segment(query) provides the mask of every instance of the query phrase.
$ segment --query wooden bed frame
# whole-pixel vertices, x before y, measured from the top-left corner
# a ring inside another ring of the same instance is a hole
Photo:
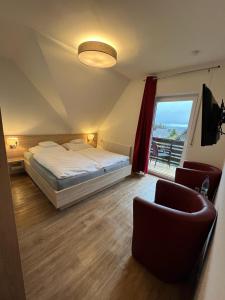
[[[59,144],[69,143],[68,142],[74,139],[85,139],[83,140],[87,142],[87,140],[88,134],[82,133],[78,134],[60,134],[38,135],[6,135],[5,138],[5,144],[7,152],[7,157],[10,158],[15,158],[22,157],[24,153],[24,152],[28,151],[29,148],[36,146],[39,142],[48,141],[53,141]],[[10,149],[7,143],[8,138],[13,138],[11,137],[19,139],[18,140],[18,146],[14,149]],[[91,144],[92,146],[96,147],[97,143],[97,133],[91,133],[94,134],[94,139]]]
[[[57,209],[63,209],[72,205],[80,201],[85,199],[90,196],[111,186],[126,178],[127,176],[131,175],[131,165],[126,166],[114,171],[105,174],[81,183],[59,191],[54,190],[50,185],[31,165],[28,160],[25,159],[25,170],[46,196]],[[106,150],[129,156],[131,160],[132,155],[130,146],[101,141],[101,147]]]

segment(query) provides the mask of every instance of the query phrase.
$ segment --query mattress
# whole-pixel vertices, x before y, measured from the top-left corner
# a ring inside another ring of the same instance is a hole
[[[81,173],[85,174],[95,172],[99,170],[104,167],[99,165],[98,163],[91,159],[83,155],[79,151],[73,152],[75,151],[68,151],[62,146],[58,145],[53,147],[46,147],[36,146],[29,151],[33,153],[33,158],[53,174],[59,179],[69,178],[70,177],[80,175]]]
[[[129,165],[129,161],[120,162],[104,168],[99,169],[98,171],[81,174],[62,179],[59,179],[47,169],[44,167],[34,159],[32,154],[29,152],[25,152],[24,155],[25,159],[29,161],[32,168],[46,180],[53,189],[59,191],[64,189],[89,180],[105,174],[116,170]]]
[[[114,171],[121,168],[129,165],[129,160],[125,161],[118,162],[106,167],[104,167],[104,170],[106,173]]]
[[[82,174],[77,175],[62,179],[59,179],[47,169],[45,168],[40,164],[32,157],[29,160],[30,164],[35,170],[37,172],[48,182],[53,189],[58,191],[67,188],[99,176],[104,175],[104,173],[105,173],[103,168],[97,171],[88,173]]]
[[[106,172],[115,170],[118,168],[125,166],[129,164],[129,157],[127,156],[116,153],[111,152],[103,149],[95,148],[91,147],[93,148],[88,148],[80,150],[74,152],[78,152],[84,156],[85,156],[93,161],[94,161],[100,166],[104,168],[105,168]]]

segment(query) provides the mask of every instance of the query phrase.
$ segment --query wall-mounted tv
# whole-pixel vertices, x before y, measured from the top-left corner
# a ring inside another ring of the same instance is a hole
[[[206,146],[216,144],[219,139],[221,134],[223,134],[222,128],[222,124],[225,123],[225,111],[223,101],[221,107],[219,106],[214,97],[210,89],[204,84],[203,83],[202,98],[202,129],[201,142],[201,146]]]

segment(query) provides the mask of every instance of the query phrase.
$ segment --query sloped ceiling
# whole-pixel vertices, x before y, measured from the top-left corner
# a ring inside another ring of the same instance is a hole
[[[103,121],[109,113],[129,81],[126,77],[113,70],[103,70],[94,68],[90,68],[80,63],[75,53],[56,42],[51,39],[47,38],[28,27],[20,24],[14,24],[8,20],[0,20],[4,34],[0,35],[1,40],[4,45],[0,50],[1,56],[11,60],[11,65],[14,61],[14,74],[6,78],[2,77],[2,85],[9,88],[11,80],[11,88],[14,88],[13,78],[21,75],[21,79],[16,82],[23,82],[17,95],[8,95],[9,97],[0,97],[0,103],[2,107],[5,123],[6,133],[10,134],[14,131],[14,134],[33,133],[31,134],[66,132],[96,132]],[[43,109],[30,111],[30,117],[37,121],[41,111],[40,121],[39,125],[33,126],[27,121],[25,111],[23,108],[26,102],[28,106],[35,101],[39,101],[39,97],[34,98],[34,93],[42,99],[55,115],[55,120],[59,119],[63,125],[59,131],[58,125],[53,126],[43,123]],[[33,89],[32,94],[25,93],[26,97],[20,105],[17,100],[16,110],[12,108],[14,104],[15,98],[19,99],[27,82],[29,82],[29,90]],[[18,126],[18,115],[25,121]],[[13,118],[15,122],[11,122]],[[32,101],[29,100],[33,97]]]
[[[192,0],[186,1],[174,0],[168,1],[160,0],[156,1],[150,0],[117,0],[113,1],[97,0],[85,0],[81,1],[69,0],[0,0],[0,55],[15,64],[12,72],[20,74],[24,81],[28,82],[34,94],[41,98],[51,110],[51,114],[61,121],[65,130],[73,132],[90,131],[96,131],[109,113],[131,79],[143,77],[147,74],[160,72],[192,65],[197,65],[225,59],[225,41],[224,37],[225,17],[225,2],[221,0]],[[110,70],[101,70],[84,66],[77,60],[77,48],[82,41],[96,39],[110,44],[115,47],[118,53],[118,64]],[[192,50],[200,50],[199,55],[193,55]],[[33,112],[36,121],[38,112]],[[46,125],[46,130],[55,129]],[[7,100],[0,98],[0,104]],[[29,94],[25,102],[29,104]],[[39,125],[35,127],[42,131]],[[9,97],[8,103],[13,100]],[[18,115],[22,112],[17,110]],[[6,80],[3,75],[2,80]]]
[[[72,53],[60,47],[56,47],[54,43],[48,39],[39,36],[39,43],[48,66],[51,75],[60,96],[63,101],[68,120],[72,127],[76,132],[80,129],[87,131],[95,131],[102,123],[123,91],[128,82],[128,80],[123,76],[111,70],[90,68],[79,63],[77,57]],[[79,123],[79,128],[77,127]]]
[[[0,58],[0,104],[2,112],[4,129],[5,134],[15,135],[24,134],[33,134],[56,133],[63,133],[70,132],[70,129],[58,114],[56,114],[53,108],[31,83],[24,74],[10,59]]]
[[[22,0],[1,0],[0,14],[5,18],[13,20],[19,24],[23,24],[41,33],[54,38],[68,46],[77,49],[79,43],[87,39],[99,39],[110,43],[115,46],[118,51],[118,64],[114,69],[130,78],[138,78],[146,74],[160,72],[192,65],[202,64],[225,58],[225,41],[224,37],[225,17],[225,0],[191,0],[187,1],[175,0],[166,1],[162,0],[122,0],[107,1],[103,0]],[[199,55],[193,55],[192,50],[200,50]]]

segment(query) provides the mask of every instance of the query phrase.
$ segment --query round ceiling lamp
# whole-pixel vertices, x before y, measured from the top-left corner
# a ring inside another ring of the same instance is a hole
[[[109,68],[115,65],[117,61],[117,53],[115,49],[111,46],[105,43],[96,41],[88,41],[79,45],[78,50],[78,56],[80,61],[86,65],[101,68]]]

